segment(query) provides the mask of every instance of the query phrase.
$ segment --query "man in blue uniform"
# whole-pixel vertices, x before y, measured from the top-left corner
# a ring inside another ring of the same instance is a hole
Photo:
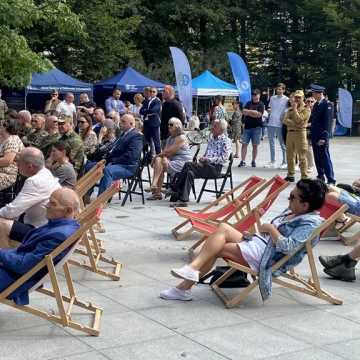
[[[311,140],[316,168],[318,173],[317,177],[325,182],[326,179],[328,184],[335,184],[336,182],[332,163],[329,150],[329,140],[331,131],[332,111],[331,103],[326,100],[324,96],[325,88],[319,85],[311,84],[311,90],[312,94],[316,101],[315,105],[314,105],[310,119],[311,125]]]

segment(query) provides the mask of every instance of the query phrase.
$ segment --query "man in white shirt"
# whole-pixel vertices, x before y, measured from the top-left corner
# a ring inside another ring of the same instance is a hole
[[[59,116],[65,116],[70,117],[72,118],[75,125],[76,112],[76,108],[74,104],[74,97],[73,93],[68,92],[65,96],[65,100],[59,103],[57,107],[56,106],[56,110]]]
[[[282,152],[282,163],[279,167],[282,169],[287,167],[286,162],[286,146],[282,134],[282,122],[288,102],[288,97],[284,95],[285,89],[286,89],[285,84],[279,83],[276,87],[276,94],[270,98],[269,106],[269,110],[270,114],[268,122],[268,134],[270,150],[270,163],[264,167],[272,168],[276,168],[275,161],[275,139],[277,138],[281,148]]]
[[[45,166],[45,162],[43,154],[39,149],[32,147],[27,147],[18,154],[16,160],[20,174],[27,177],[22,189],[15,199],[10,203],[0,209],[0,247],[7,247],[10,239],[21,242],[24,236],[35,227],[38,227],[47,223],[46,212],[46,206],[52,192],[61,187],[58,181]],[[18,220],[23,213],[24,215],[22,221]]]

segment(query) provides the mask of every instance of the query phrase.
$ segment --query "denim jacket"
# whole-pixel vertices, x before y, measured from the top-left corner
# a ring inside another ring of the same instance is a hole
[[[324,220],[320,217],[319,212],[312,212],[297,216],[289,220],[282,220],[277,230],[281,233],[281,235],[275,245],[270,237],[261,260],[259,272],[259,287],[263,301],[267,300],[271,296],[272,286],[272,275],[278,276],[282,273],[284,273],[301,262],[306,253],[305,249],[301,250],[292,257],[277,271],[272,274],[271,267],[284,256],[293,252],[296,248],[307,240],[311,234]],[[286,210],[278,217],[283,217],[290,214],[290,210]],[[312,245],[314,246],[319,240],[319,236],[313,240]]]

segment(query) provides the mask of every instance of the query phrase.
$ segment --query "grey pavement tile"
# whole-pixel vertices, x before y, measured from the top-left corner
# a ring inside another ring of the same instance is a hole
[[[65,357],[61,355],[54,358],[46,359],[49,360],[108,360],[110,359],[101,353],[96,351],[93,351],[89,352],[66,356]]]
[[[325,346],[324,348],[329,351],[343,357],[343,358],[351,360],[359,359],[360,357],[360,339],[355,339],[349,341],[332,344]]]
[[[140,313],[151,319],[168,327],[180,333],[185,333],[204,330],[215,327],[222,327],[247,322],[247,320],[239,314],[229,311],[216,305],[210,304],[203,301],[182,302],[170,301],[164,301],[164,306],[140,311]]]
[[[360,323],[360,309],[358,305],[358,303],[354,304],[345,304],[341,306],[331,307],[329,307],[325,310],[330,313],[335,314],[338,316]]]
[[[128,313],[110,314],[111,315],[103,314],[99,337],[81,336],[81,340],[96,350],[105,349],[111,347],[121,346],[129,344],[141,343],[145,341],[154,340],[167,337],[174,335],[174,332],[166,327],[148,319],[134,312],[126,312]],[[66,329],[70,334],[75,334],[75,331],[71,329]]]
[[[221,360],[226,358],[182,336],[177,335],[167,338],[145,342],[143,342],[140,347],[139,344],[128,345],[117,348],[107,349],[102,351],[109,359],[116,360],[173,360],[177,359],[198,360]]]
[[[312,348],[307,350],[306,350],[289,354],[279,355],[281,356],[270,357],[263,360],[300,360],[298,359],[305,360],[343,360],[343,358],[330,352],[317,348]]]
[[[242,324],[220,328],[215,328],[200,332],[188,333],[187,336],[197,342],[231,359],[263,359],[270,356],[277,356],[289,352],[298,351],[304,349],[309,348],[309,344],[295,339],[281,332],[272,330],[267,327],[255,322],[248,322]]]
[[[46,326],[36,327],[3,333],[1,335],[1,358],[5,360],[30,360],[49,359],[60,355],[64,357],[78,353],[86,352],[92,350],[89,346],[76,338],[71,336],[58,326],[49,324],[51,325]]]
[[[348,320],[334,315],[325,311],[319,310],[316,310],[303,313],[294,313],[293,315],[271,319],[263,320],[259,320],[263,324],[294,337],[313,344],[317,346],[342,341],[350,340],[360,336],[360,324]]]

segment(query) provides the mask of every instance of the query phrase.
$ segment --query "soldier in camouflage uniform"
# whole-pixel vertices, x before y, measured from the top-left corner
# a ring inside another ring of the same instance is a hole
[[[43,114],[33,114],[31,121],[32,126],[32,130],[28,135],[23,137],[22,140],[24,145],[27,146],[32,146],[38,148],[40,148],[41,144],[43,140],[48,134],[45,130],[45,118]]]
[[[43,138],[41,143],[40,148],[46,158],[50,155],[51,149],[54,144],[58,142],[61,136],[59,132],[58,125],[58,120],[57,116],[51,115],[50,115],[46,117],[45,124],[45,130],[47,131],[48,135],[44,138]]]
[[[78,175],[82,168],[84,161],[84,147],[83,142],[79,135],[73,131],[73,125],[72,118],[68,117],[60,117],[58,123],[61,136],[59,140],[65,142],[71,148],[70,159],[71,162],[74,166],[75,171],[76,171]]]
[[[0,88],[0,125],[2,125],[5,119],[5,114],[7,113],[8,109],[8,107],[5,101],[1,99],[2,94],[2,90]]]
[[[21,140],[24,136],[25,137],[30,134],[32,130],[31,121],[31,115],[29,111],[25,110],[21,110],[18,114],[18,135],[20,138]]]

